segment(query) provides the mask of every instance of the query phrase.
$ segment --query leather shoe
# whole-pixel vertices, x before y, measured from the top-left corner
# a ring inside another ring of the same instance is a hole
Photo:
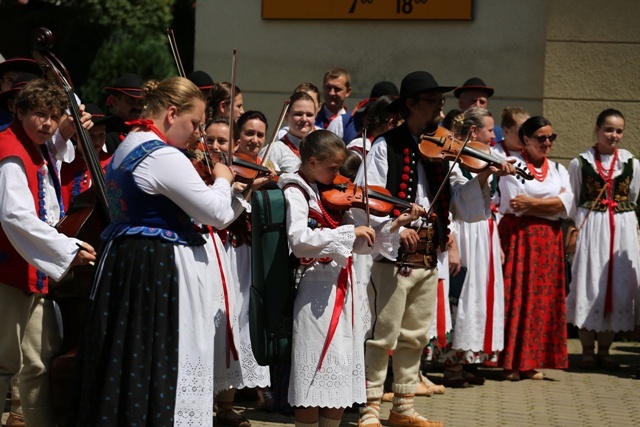
[[[500,376],[504,379],[502,380],[513,381],[519,381],[520,379],[520,375],[519,371],[515,370],[508,370],[504,369]]]
[[[247,418],[232,409],[227,409],[216,412],[216,419],[219,425],[222,425],[230,427],[250,427],[251,425]]]
[[[421,388],[420,384],[424,385],[425,388],[433,394],[444,394],[445,392],[445,386],[443,385],[435,384],[428,379],[427,377],[422,374],[420,374],[420,382],[416,391],[416,395],[419,395],[417,391]]]
[[[587,354],[583,354],[581,360],[579,364],[579,368],[583,370],[592,370],[596,368],[596,362],[595,355],[591,353],[585,353]]]
[[[434,391],[426,384],[421,381],[419,381],[416,386],[415,396],[430,396],[434,394]]]
[[[597,360],[597,365],[603,369],[610,371],[614,371],[619,369],[620,368],[620,364],[616,361],[609,355],[598,355]]]
[[[485,379],[483,376],[475,374],[471,372],[467,372],[465,370],[463,375],[466,382],[471,385],[484,385],[485,381]]]
[[[391,427],[444,427],[444,423],[437,421],[427,420],[419,416],[403,415],[393,411],[391,411],[389,417],[388,422]]]
[[[462,366],[459,365],[455,368],[445,368],[444,372],[443,383],[444,387],[457,388],[465,388],[469,387],[469,383],[465,377],[464,372]]]
[[[544,378],[544,374],[535,370],[531,369],[532,370],[522,371],[520,374],[521,377],[526,379],[535,380],[543,380]]]

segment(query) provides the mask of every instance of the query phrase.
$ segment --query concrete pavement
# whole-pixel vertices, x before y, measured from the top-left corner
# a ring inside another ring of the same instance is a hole
[[[580,359],[580,345],[578,339],[569,339],[570,367],[567,371],[542,370],[547,378],[542,381],[525,380],[518,382],[500,381],[500,369],[480,369],[487,379],[485,385],[461,389],[447,389],[445,394],[416,398],[416,409],[427,417],[444,421],[447,427],[492,426],[569,427],[573,426],[588,427],[625,427],[640,426],[640,380],[634,380],[636,368],[640,361],[640,342],[614,342],[611,353],[622,365],[620,370],[615,372],[596,371],[584,372],[578,370],[577,365]],[[293,418],[274,413],[264,413],[255,409],[254,401],[237,399],[237,409],[248,417],[253,427],[259,427],[293,425]],[[358,416],[356,412],[346,412],[341,425],[356,425]],[[386,421],[391,407],[391,403],[384,403],[381,410],[382,424],[387,425]],[[443,373],[436,372],[428,376],[435,382],[441,380]],[[8,414],[4,413],[3,424]]]
[[[429,418],[444,421],[447,427],[491,426],[568,427],[572,426],[589,427],[625,427],[640,426],[640,380],[634,380],[636,368],[640,361],[640,342],[614,342],[611,352],[614,358],[622,364],[621,370],[614,372],[597,371],[583,372],[576,368],[580,358],[581,348],[578,339],[569,339],[570,367],[567,371],[551,370],[541,370],[547,378],[542,381],[523,380],[518,382],[500,381],[500,369],[479,369],[487,379],[484,385],[461,389],[447,389],[445,394],[416,398],[416,409]],[[253,402],[238,402],[238,407],[251,421],[253,427],[293,425],[293,418],[256,411],[253,407]],[[357,425],[357,413],[345,413],[342,426]],[[388,425],[386,421],[391,407],[391,403],[383,403],[381,411],[382,425]],[[438,372],[428,375],[435,383],[442,379],[442,373]]]

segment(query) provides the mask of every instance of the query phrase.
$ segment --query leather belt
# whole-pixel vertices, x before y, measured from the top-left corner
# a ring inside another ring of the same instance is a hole
[[[401,247],[396,261],[391,261],[383,258],[378,262],[392,263],[399,267],[420,268],[433,268],[437,266],[437,257],[436,230],[431,224],[423,227],[419,230],[414,227],[408,227],[418,232],[419,240],[416,250],[408,253]]]

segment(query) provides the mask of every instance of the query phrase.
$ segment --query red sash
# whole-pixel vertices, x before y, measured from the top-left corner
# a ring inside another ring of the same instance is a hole
[[[226,316],[227,344],[226,368],[230,368],[230,353],[233,354],[234,360],[238,361],[238,352],[235,345],[231,323],[231,319],[229,307],[229,298],[226,280],[222,266],[219,251],[216,244],[212,229],[208,229],[213,240],[213,244],[216,254],[219,269],[221,277],[224,296]]]
[[[486,320],[484,336],[484,352],[490,354],[492,351],[493,320],[495,281],[494,261],[493,240],[493,236],[495,229],[495,224],[493,218],[488,219],[489,233],[489,268],[487,281],[486,308],[487,317]]]
[[[342,268],[339,274],[336,286],[336,297],[330,323],[329,328],[317,367],[318,372],[320,370],[325,356],[327,352],[336,330],[340,319],[340,315],[344,307],[344,303],[348,287],[351,286],[352,296],[353,292],[352,286],[353,282],[352,271],[352,257],[348,257],[346,267]],[[352,309],[354,304],[353,297],[352,298]],[[353,324],[353,309],[352,311],[352,326]]]

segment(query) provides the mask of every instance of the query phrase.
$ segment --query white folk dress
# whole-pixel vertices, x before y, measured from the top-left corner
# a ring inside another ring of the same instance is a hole
[[[497,360],[497,352],[503,348],[504,321],[504,290],[497,223],[492,219],[471,223],[456,219],[457,229],[456,239],[461,260],[461,265],[468,268],[457,306],[453,313],[454,325],[452,348],[456,351],[457,363],[478,363],[488,360]],[[459,204],[459,199],[452,198],[452,212],[456,213],[465,207]],[[490,280],[490,272],[494,273]]]
[[[290,173],[296,172],[299,168],[301,163],[300,157],[284,142],[284,138],[287,138],[290,144],[297,149],[299,148],[301,140],[293,135],[289,132],[283,136],[282,140],[274,141],[270,146],[266,145],[260,150],[259,157],[265,161],[270,161],[274,164],[277,165],[280,171]]]
[[[230,319],[234,336],[234,342],[238,355],[238,361],[230,357],[228,369],[226,362],[228,349],[224,342],[219,342],[224,354],[222,361],[216,365],[216,392],[232,388],[245,388],[266,387],[270,386],[270,377],[269,366],[259,366],[252,351],[249,326],[249,299],[252,280],[251,247],[245,243],[237,247],[233,246],[229,237],[224,244],[225,254],[229,261],[231,269],[231,283],[228,287],[229,293],[229,304],[232,308]],[[246,209],[250,213],[251,205],[242,200],[235,203],[242,206],[240,213]]]
[[[364,356],[364,341],[371,319],[365,281],[353,279],[355,274],[353,267],[349,273],[345,296],[334,336],[318,369],[335,305],[338,279],[342,269],[349,264],[353,250],[378,252],[384,256],[395,258],[399,243],[399,234],[389,233],[390,221],[376,228],[376,241],[373,248],[355,246],[354,225],[342,225],[335,229],[308,227],[309,208],[321,214],[317,185],[309,185],[297,174],[285,174],[280,177],[279,185],[284,188],[289,182],[299,186],[308,194],[309,202],[300,188],[289,187],[284,190],[287,203],[287,226],[290,248],[297,257],[317,258],[330,257],[331,261],[327,263],[314,261],[304,269],[297,291],[294,308],[293,347],[288,399],[291,406],[342,408],[366,401],[366,391]],[[350,222],[350,214],[345,214],[345,222]]]
[[[634,211],[615,213],[614,218],[615,224],[612,293],[612,313],[604,317],[604,306],[607,281],[607,271],[610,260],[609,244],[611,238],[609,212],[593,210],[589,215],[578,236],[572,268],[572,280],[567,300],[567,321],[581,328],[596,331],[626,331],[634,329],[634,305],[636,301],[639,283],[640,261],[637,233],[638,222]],[[624,164],[632,160],[633,166],[632,178],[626,184],[629,188],[629,201],[635,203],[640,192],[640,163],[626,150],[618,149],[619,155],[613,175],[614,179],[622,174]],[[570,164],[569,169],[570,179],[576,202],[579,202],[582,189],[583,170],[577,157]],[[594,148],[590,149],[581,154],[583,162],[588,164],[597,171]],[[573,215],[576,226],[580,225],[590,210],[578,206]],[[613,155],[602,155],[601,156],[603,169],[610,169]]]
[[[177,383],[169,386],[175,387],[175,402],[166,402],[169,409],[173,406],[173,426],[212,426],[214,387],[214,322],[222,316],[221,291],[222,271],[229,275],[228,264],[224,256],[217,256],[213,240],[205,234],[205,245],[199,246],[173,245],[173,257],[177,271],[179,336],[177,346],[178,366],[169,367],[177,373]],[[230,184],[225,179],[217,179],[212,186],[206,186],[196,172],[191,163],[179,150],[167,146],[150,153],[133,171],[134,183],[145,193],[169,198],[197,223],[219,226],[233,219]],[[113,156],[113,164],[117,167],[127,155],[145,141],[157,139],[156,134],[149,132],[135,132],[129,134]],[[94,284],[100,284],[104,275],[106,281],[115,271],[103,268],[112,250],[117,251],[117,242],[112,240],[106,246],[97,268]],[[85,412],[109,413],[109,402],[117,399],[104,399],[98,407],[84,407]],[[108,301],[108,291],[94,285],[91,298],[98,306],[102,297]],[[113,363],[109,356],[127,361],[138,355],[121,353],[108,355],[103,359]],[[126,263],[147,269],[143,260],[129,258]],[[161,266],[164,260],[155,258],[149,253],[147,262]],[[106,371],[107,367],[88,366],[90,372]],[[86,349],[86,354],[99,352],[98,345]],[[153,377],[139,380],[152,383],[163,379]],[[115,396],[128,390],[122,389],[113,391]],[[100,390],[92,389],[87,394],[98,394]],[[218,253],[222,252],[222,245],[218,242]],[[108,388],[108,382],[103,379],[104,389]],[[167,313],[157,313],[163,318]],[[120,301],[124,308],[126,301]]]

